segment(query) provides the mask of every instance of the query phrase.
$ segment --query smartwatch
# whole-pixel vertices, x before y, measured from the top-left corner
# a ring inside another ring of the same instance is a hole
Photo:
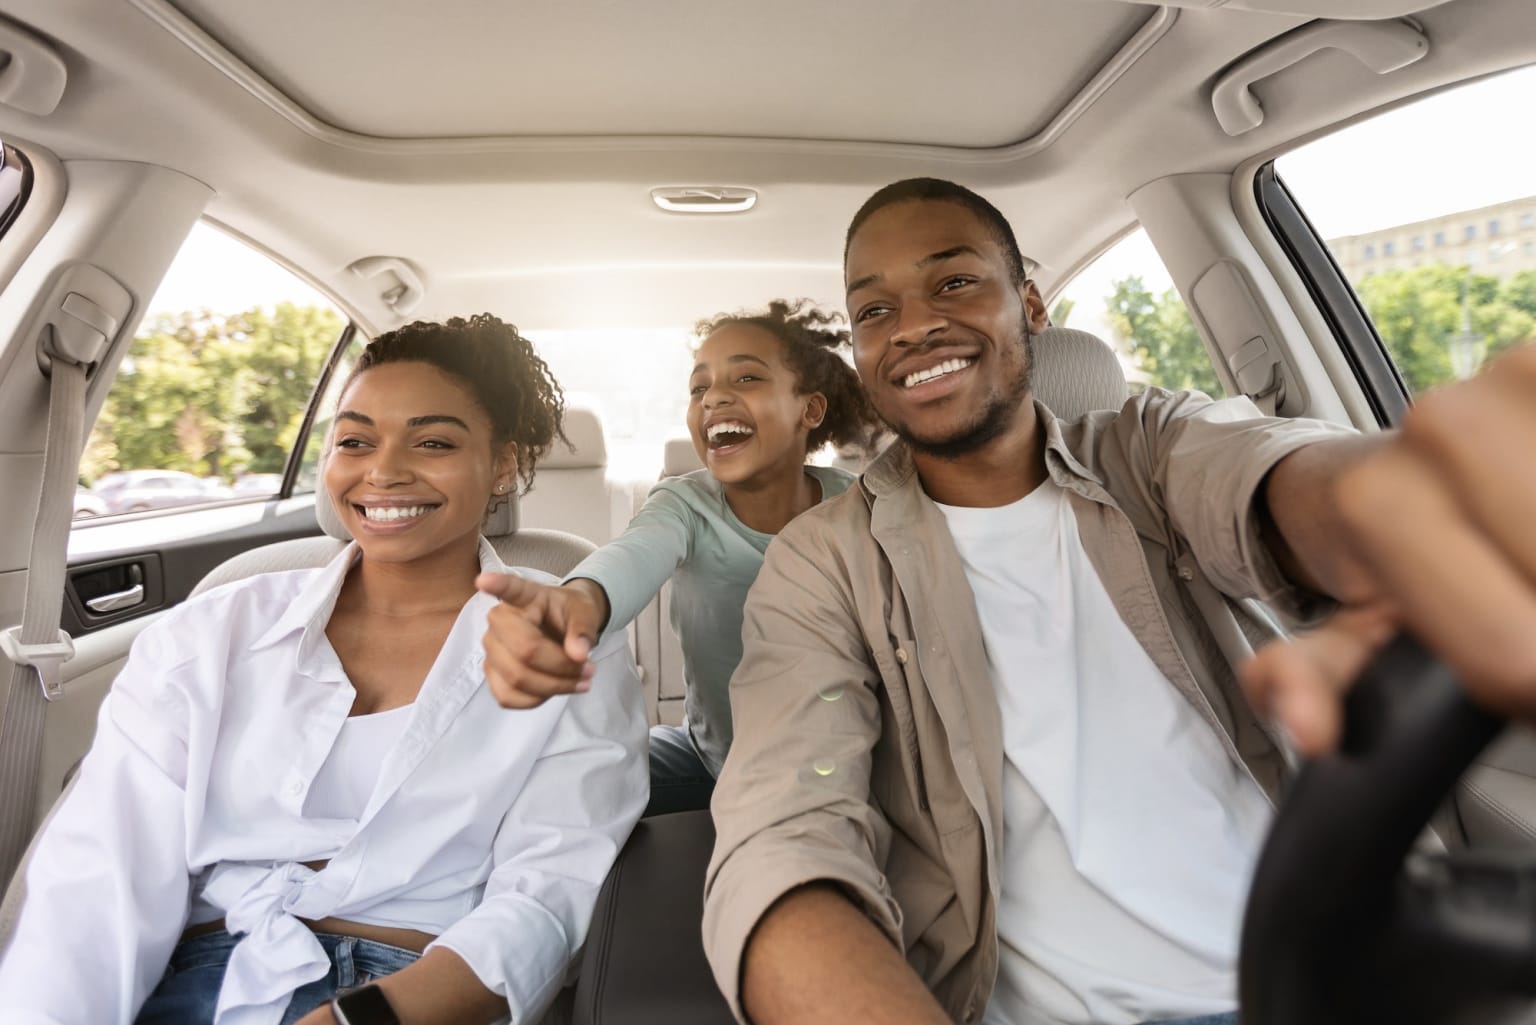
[[[331,1001],[330,1006],[338,1025],[401,1025],[380,986],[370,984],[349,991],[338,996]]]

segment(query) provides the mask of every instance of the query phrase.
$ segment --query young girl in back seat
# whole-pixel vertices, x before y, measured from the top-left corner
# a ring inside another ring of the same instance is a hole
[[[829,441],[841,445],[864,442],[875,419],[855,372],[837,351],[850,340],[839,317],[800,302],[773,301],[764,312],[721,316],[699,323],[696,363],[689,377],[688,430],[706,469],[658,482],[624,534],[583,561],[557,589],[513,577],[483,576],[479,586],[502,598],[485,639],[487,678],[496,697],[507,707],[531,708],[553,695],[584,690],[591,672],[586,654],[598,640],[626,627],[671,578],[671,623],[682,644],[687,692],[684,725],[652,727],[650,740],[651,814],[705,807],[733,737],[727,684],[740,659],[743,604],[771,539],[796,515],[845,491],[855,477],[844,470],[806,465],[807,455]]]

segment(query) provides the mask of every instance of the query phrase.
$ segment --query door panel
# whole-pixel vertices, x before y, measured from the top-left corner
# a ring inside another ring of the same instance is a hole
[[[169,608],[181,602],[210,570],[234,555],[262,545],[321,533],[314,515],[314,495],[302,495],[290,499],[232,503],[124,517],[74,527],[69,544],[69,577],[61,620],[64,629],[76,637]],[[116,609],[100,609],[101,599],[126,592],[135,586],[143,587],[143,599]]]
[[[237,554],[269,543],[321,533],[314,515],[313,494],[282,500],[250,501],[116,518],[99,523],[76,524],[70,536],[68,581],[60,623],[74,639],[77,654],[62,666],[63,696],[47,705],[42,761],[38,782],[37,818],[40,823],[62,790],[68,774],[84,755],[94,736],[98,709],[140,632],[183,599],[210,570]],[[88,604],[135,588],[142,588],[142,597],[118,609],[92,610]]]
[[[1505,736],[1492,747],[1463,779],[1456,794],[1456,806],[1467,842],[1474,847],[1502,848],[1529,851],[1536,843],[1536,733],[1525,727],[1511,726]]]
[[[47,705],[44,723],[44,738],[38,782],[36,817],[40,824],[62,791],[69,773],[84,755],[93,740],[99,706],[125,661],[132,643],[140,633],[164,613],[159,612],[134,618],[75,639],[75,656],[63,665],[63,696]]]

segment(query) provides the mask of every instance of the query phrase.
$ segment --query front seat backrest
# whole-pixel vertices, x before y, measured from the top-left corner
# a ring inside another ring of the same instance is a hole
[[[351,540],[325,493],[322,489],[316,493],[315,512],[325,536],[304,538],[266,545],[234,556],[210,571],[191,592],[194,596],[213,587],[260,573],[323,566]],[[510,496],[487,519],[482,530],[504,564],[539,569],[561,578],[595,548],[580,537],[558,531],[521,528],[517,497]]]

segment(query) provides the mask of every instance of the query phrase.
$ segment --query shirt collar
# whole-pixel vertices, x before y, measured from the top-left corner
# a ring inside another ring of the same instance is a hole
[[[272,646],[293,634],[327,622],[347,574],[362,554],[356,541],[351,541],[327,563],[312,575],[284,612],[252,645],[252,650],[260,650]],[[500,559],[490,541],[482,535],[478,543],[478,556],[482,572],[508,572],[508,568]]]
[[[1082,462],[1070,448],[1064,432],[1064,424],[1038,400],[1033,400],[1040,426],[1045,433],[1047,471],[1058,485],[1080,492],[1086,484],[1095,486],[1093,490],[1102,491],[1104,485],[1101,477]],[[909,445],[898,438],[866,467],[860,483],[871,500],[887,496],[901,489],[916,478],[916,469]],[[1066,424],[1069,429],[1076,425]]]

